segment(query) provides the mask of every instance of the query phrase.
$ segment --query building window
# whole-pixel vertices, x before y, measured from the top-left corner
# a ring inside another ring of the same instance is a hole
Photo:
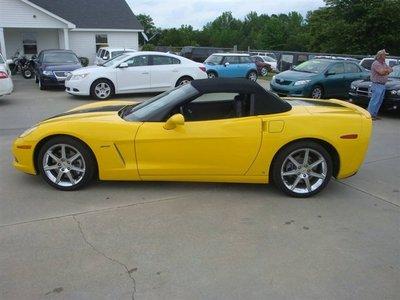
[[[24,54],[26,55],[30,55],[37,54],[37,42],[36,37],[34,33],[24,33],[23,36],[23,46]]]
[[[96,52],[102,47],[108,47],[108,38],[107,34],[96,34]]]

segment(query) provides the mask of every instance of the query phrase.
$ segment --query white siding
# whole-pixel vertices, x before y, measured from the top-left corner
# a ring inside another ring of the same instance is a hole
[[[122,47],[134,49],[138,49],[138,32],[103,32],[69,31],[70,47],[71,51],[72,50],[79,56],[87,57],[92,65],[95,59],[96,51],[96,46],[95,35],[98,33],[107,34],[108,38],[108,43],[109,47]]]
[[[22,55],[23,53],[23,37],[24,33],[32,34],[36,37],[38,52],[42,50],[49,49],[59,49],[59,35],[57,29],[4,29],[4,31],[6,46],[7,58],[11,58],[18,49]]]
[[[16,28],[66,28],[68,25],[38,10],[19,0],[0,0],[0,26],[5,28],[9,27]]]

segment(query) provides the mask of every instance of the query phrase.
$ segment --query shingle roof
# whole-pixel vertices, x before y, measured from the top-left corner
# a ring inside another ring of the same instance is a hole
[[[77,28],[90,28],[113,29],[143,30],[143,28],[125,0],[28,0],[33,4],[37,5],[50,12],[76,25]]]

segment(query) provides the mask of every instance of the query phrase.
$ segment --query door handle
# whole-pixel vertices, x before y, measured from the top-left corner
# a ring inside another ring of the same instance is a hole
[[[148,72],[143,72],[142,74],[146,75],[150,73]]]

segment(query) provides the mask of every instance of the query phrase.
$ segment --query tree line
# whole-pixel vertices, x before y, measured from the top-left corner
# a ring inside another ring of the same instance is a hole
[[[150,16],[141,14],[137,16],[149,37],[155,36],[145,47],[149,49],[155,46],[171,46],[175,47],[190,46],[206,46],[231,48],[236,45],[239,50],[256,49],[336,53],[341,54],[372,54],[383,47],[393,55],[400,55],[400,0],[325,0],[325,6],[310,12],[304,17],[296,11],[285,14],[260,14],[254,11],[247,14],[244,19],[235,18],[231,12],[224,12],[214,20],[208,23],[201,29],[195,29],[190,25],[183,25],[178,28],[170,28],[166,29],[158,28]],[[141,37],[141,45],[145,43]]]

